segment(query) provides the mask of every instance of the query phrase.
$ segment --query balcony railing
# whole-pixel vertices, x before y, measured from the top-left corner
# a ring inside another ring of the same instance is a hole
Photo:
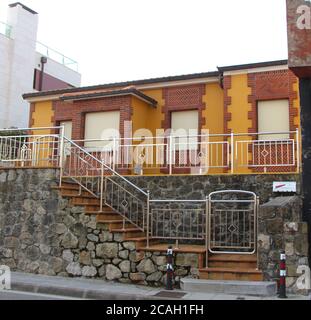
[[[289,173],[300,172],[300,145],[299,130],[288,132],[235,133],[227,134],[208,134],[204,135],[146,137],[118,138],[83,140],[74,141],[81,152],[85,150],[94,159],[99,160],[94,162],[94,175],[96,175],[96,166],[102,162],[113,170],[125,174],[206,174]],[[60,126],[51,128],[32,128],[8,130],[0,130],[0,166],[5,167],[20,166],[59,166],[64,167],[69,165],[66,161],[67,157],[66,144],[63,140]]]
[[[122,138],[76,140],[75,142],[84,148],[95,157],[103,161],[115,170],[124,171],[125,169],[129,173],[141,174],[164,173],[168,174],[181,173],[206,174],[227,173],[235,174],[244,173],[300,172],[300,149],[299,130],[288,132],[233,133],[229,134],[213,134],[190,136],[173,136]]]
[[[75,71],[78,71],[78,63],[74,60],[53,49],[52,49],[44,44],[37,42],[36,45],[36,51],[45,56]]]
[[[9,38],[11,38],[12,28],[11,26],[5,23],[0,21],[0,34],[2,34]]]

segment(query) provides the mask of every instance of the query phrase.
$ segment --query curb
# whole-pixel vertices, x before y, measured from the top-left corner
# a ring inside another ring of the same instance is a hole
[[[21,279],[15,279],[13,278],[11,282],[11,289],[13,290],[31,293],[47,294],[65,296],[74,298],[85,299],[112,300],[175,300],[172,298],[155,296],[156,293],[163,290],[158,291],[156,290],[151,293],[139,294],[116,292],[110,292],[106,289],[88,289],[68,287],[61,285],[46,283],[42,282],[41,284],[24,281]]]

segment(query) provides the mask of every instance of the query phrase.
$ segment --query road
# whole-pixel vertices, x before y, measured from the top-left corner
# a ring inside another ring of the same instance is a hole
[[[80,300],[82,299],[78,299],[69,297],[53,295],[44,294],[36,293],[31,293],[18,291],[10,290],[0,290],[0,300]]]

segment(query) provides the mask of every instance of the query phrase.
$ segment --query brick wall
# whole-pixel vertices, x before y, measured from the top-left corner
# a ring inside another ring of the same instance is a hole
[[[248,101],[252,106],[251,110],[248,115],[248,117],[252,122],[252,126],[248,132],[250,133],[254,133],[258,132],[258,117],[257,102],[264,100],[271,100],[288,99],[289,103],[289,127],[290,131],[294,131],[298,128],[294,121],[298,114],[298,110],[294,105],[294,101],[298,98],[298,94],[294,89],[294,84],[298,81],[294,74],[289,70],[276,70],[278,71],[273,71],[257,73],[252,73],[248,74],[248,85],[251,89],[251,93],[248,97]],[[273,167],[267,168],[267,172],[289,172],[293,171],[293,166],[287,167]],[[271,150],[271,155],[272,157],[276,155],[278,147]],[[263,172],[264,168],[253,168],[253,171],[258,172]],[[287,156],[292,158],[292,153],[291,149]],[[253,139],[257,139],[257,137],[253,135]],[[295,138],[292,134],[290,138]]]
[[[164,119],[162,122],[162,127],[166,130],[171,128],[171,112],[182,111],[197,110],[199,115],[198,129],[198,134],[200,134],[202,128],[206,122],[203,116],[203,111],[206,107],[203,101],[203,97],[205,94],[205,84],[200,84],[198,85],[194,85],[166,88],[163,89],[163,94],[164,104],[162,108],[162,113],[164,113]],[[172,173],[190,173],[190,169],[186,168],[175,168]],[[181,156],[177,150],[175,157],[177,164]],[[190,163],[190,155],[191,154],[187,153],[187,164]],[[163,170],[162,169],[163,173],[167,173],[167,170]]]
[[[131,120],[132,109],[131,104],[131,100],[130,96],[124,96],[120,97],[110,97],[99,99],[94,99],[71,102],[57,101],[54,102],[55,113],[54,120],[55,125],[58,125],[61,121],[65,121],[72,120],[72,139],[75,140],[84,139],[85,121],[85,114],[92,112],[115,111],[120,111],[120,133],[123,137],[124,131],[124,121],[128,121]]]

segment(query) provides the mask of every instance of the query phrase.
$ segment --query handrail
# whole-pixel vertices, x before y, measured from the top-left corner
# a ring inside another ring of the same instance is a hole
[[[54,49],[53,49],[42,43],[38,41],[36,43],[36,50],[37,52],[45,55],[55,61],[64,65],[65,66],[67,66],[74,71],[78,72],[78,62]],[[53,55],[57,55],[60,59],[57,60],[57,59],[50,54],[53,53],[55,54]],[[66,64],[65,60],[69,60],[68,61]]]
[[[8,38],[11,38],[12,26],[4,22],[0,21],[0,34],[2,34]]]
[[[102,165],[109,171],[133,187],[137,190],[142,193],[146,196],[148,196],[148,193],[144,191],[140,188],[124,177],[118,173],[110,167],[95,157],[80,146],[76,144],[76,143],[64,136],[64,140],[74,145],[74,146],[82,151],[94,160]]]

